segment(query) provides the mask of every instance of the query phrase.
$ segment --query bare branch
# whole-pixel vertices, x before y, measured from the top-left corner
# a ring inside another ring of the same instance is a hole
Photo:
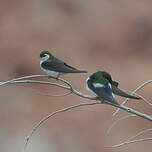
[[[145,133],[152,131],[152,128],[148,129],[146,129],[141,131],[135,135],[129,138],[127,141],[131,141],[135,139],[137,137]]]
[[[131,95],[135,95],[134,94],[145,86],[149,84],[150,83],[152,83],[152,80],[148,80],[150,81],[147,81],[143,83],[132,92]],[[113,114],[114,117],[116,114],[119,114],[117,113],[121,110],[120,109],[119,107]],[[128,98],[125,100],[124,101],[121,105],[122,105],[126,104],[129,100],[129,98]]]
[[[139,112],[133,109],[123,105],[119,105],[113,104],[107,101],[103,102],[106,104],[108,104],[121,109],[128,112],[136,115],[147,120],[152,121],[152,116]]]
[[[98,99],[95,97],[86,95],[72,88],[71,84],[65,80],[58,78],[57,80],[61,81],[68,85],[69,85],[69,87],[67,86],[56,83],[46,81],[32,80],[25,80],[23,79],[32,78],[45,77],[49,77],[46,75],[30,75],[32,76],[27,76],[18,78],[3,82],[0,82],[0,86],[3,85],[9,84],[22,83],[29,83],[40,84],[44,84],[53,85],[61,88],[66,89],[71,91],[71,89],[73,93],[81,97],[93,100],[94,100]]]
[[[21,80],[32,78],[45,77],[49,77],[46,75],[29,75],[31,76],[26,76],[12,79],[7,81],[1,82],[0,81],[0,85],[3,85],[11,83],[12,81],[16,81]]]
[[[114,104],[110,102],[106,101],[103,101],[103,99],[100,99],[96,97],[86,95],[74,89],[71,84],[67,81],[59,78],[55,80],[57,80],[64,83],[66,85],[64,85],[57,83],[45,81],[35,80],[31,80],[31,78],[36,78],[45,77],[49,77],[46,75],[30,75],[32,76],[27,76],[13,79],[8,81],[2,82],[0,82],[0,86],[8,84],[24,83],[43,84],[52,85],[71,91],[66,94],[63,95],[65,95],[73,93],[74,94],[86,99],[95,100],[100,100],[98,101],[92,102],[82,103],[72,106],[62,109],[52,113],[45,117],[38,123],[34,126],[29,135],[28,137],[27,135],[25,147],[26,148],[29,141],[34,132],[38,129],[39,126],[51,117],[58,113],[64,112],[69,110],[72,109],[83,106],[99,104],[107,104],[115,107],[118,108],[116,112],[112,115],[116,115],[119,111],[121,109],[130,113],[132,114],[119,119],[119,120],[113,123],[112,127],[108,131],[109,133],[112,128],[115,125],[122,120],[126,119],[132,116],[138,116],[147,120],[152,121],[152,116],[142,113],[126,106],[123,105],[130,99],[126,99],[121,105]],[[141,141],[143,141],[152,140],[152,138],[146,138],[142,139],[134,140],[133,139],[142,134],[146,132],[148,132],[148,130],[146,131],[147,130],[140,132],[134,136],[130,138],[130,140],[120,144],[112,146],[112,147],[109,148],[118,147],[127,144],[136,142]],[[146,85],[152,82],[152,80],[150,80],[142,84],[131,93],[131,95],[135,94],[135,93]],[[152,105],[149,101],[142,97],[143,96],[137,95],[140,96],[147,104]]]
[[[72,84],[69,82],[63,79],[59,78],[56,79],[68,85],[69,86],[71,91],[73,90]]]
[[[97,97],[95,97],[89,96],[77,91],[78,90],[73,89],[70,83],[65,80],[61,79],[57,79],[59,80],[63,82],[64,82],[70,86],[71,87],[66,86],[56,83],[49,82],[45,81],[31,80],[25,80],[23,79],[32,78],[43,77],[47,77],[47,75],[30,75],[32,76],[27,76],[23,77],[10,80],[5,82],[1,82],[1,84],[0,85],[16,83],[28,83],[43,84],[53,85],[66,89],[71,91],[71,89],[73,93],[83,98],[93,100],[97,100]],[[136,115],[143,118],[148,120],[151,121],[152,121],[152,117],[146,114],[144,114],[133,109],[125,106],[123,105],[116,105],[111,103],[107,101],[106,101],[103,103],[111,105],[124,110],[128,112]],[[134,93],[141,88],[152,81],[151,79],[150,81],[148,81],[143,84],[134,91]]]
[[[25,150],[29,141],[34,133],[39,127],[40,125],[50,118],[58,113],[65,112],[72,109],[84,106],[90,105],[101,104],[101,101],[97,101],[95,102],[90,102],[82,103],[68,107],[60,110],[58,110],[48,115],[39,121],[40,122],[36,124],[33,128],[29,134],[26,138],[26,142],[24,147],[24,151]]]
[[[152,106],[152,103],[147,100],[147,99],[140,95],[136,93],[133,93],[136,95],[141,98],[144,102],[150,106]]]
[[[111,146],[104,147],[107,148],[115,148],[120,147],[125,145],[130,144],[137,142],[150,141],[152,140],[152,138],[141,138],[143,139],[138,139],[130,141],[128,141],[118,144]]]
[[[131,115],[127,115],[123,117],[122,117],[119,119],[113,122],[114,123],[110,126],[112,127],[109,127],[108,131],[107,129],[107,134],[109,134],[114,126],[115,126],[121,121],[127,119],[131,117],[138,117],[136,115],[132,114]]]
[[[119,105],[113,104],[107,101],[106,101],[103,103],[111,105],[124,110],[128,112],[136,115],[148,120],[152,121],[152,117],[146,114],[144,114],[133,109],[125,106],[123,105]],[[21,80],[19,81],[9,81],[9,83],[29,83],[42,84],[46,84],[53,85],[64,88],[64,89],[71,90],[71,88],[66,86],[61,85],[56,83],[47,82],[45,81],[29,80]],[[77,91],[78,90],[76,90],[72,88],[72,92],[77,95],[83,98],[93,100],[97,100],[97,98],[95,97],[89,96]],[[62,81],[64,81],[63,78]]]
[[[112,103],[110,103],[106,101],[102,102],[104,101],[95,101],[97,102],[92,102],[82,103],[72,106],[59,110],[56,111],[43,118],[40,122],[35,125],[28,136],[27,135],[26,142],[24,149],[25,150],[29,141],[31,138],[31,137],[33,134],[41,124],[47,120],[51,117],[58,113],[64,112],[69,110],[72,109],[83,106],[90,105],[101,104],[103,103],[108,104],[113,106],[118,107],[126,111],[134,114],[150,121],[152,121],[152,117],[148,115],[141,113],[135,110],[122,105],[116,105]]]
[[[136,117],[136,115],[129,115],[125,116],[119,119],[114,122],[113,123],[109,129],[108,128],[107,134],[109,134],[113,127],[116,125],[122,120],[128,119],[130,117]],[[152,106],[152,103],[151,103],[146,99],[142,96],[136,93],[134,93],[135,95],[139,97],[146,103],[151,106]]]
[[[45,81],[33,80],[20,80],[16,81],[13,81],[7,82],[11,84],[22,83],[29,83],[33,84],[31,83],[36,84],[43,84],[52,85],[65,89],[69,90],[71,89],[67,86],[56,83],[52,82]]]

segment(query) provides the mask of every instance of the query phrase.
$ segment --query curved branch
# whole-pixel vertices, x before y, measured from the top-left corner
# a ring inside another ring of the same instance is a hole
[[[62,88],[66,89],[71,91],[71,88],[57,83],[54,83],[45,81],[31,80],[22,80],[18,81],[14,81],[8,82],[12,84],[15,83],[28,83],[41,84],[45,84],[52,85]],[[78,91],[73,88],[72,87],[72,92],[77,95],[83,98],[94,100],[98,99],[95,97],[86,95]]]
[[[44,118],[37,124],[34,127],[27,138],[26,141],[25,147],[26,147],[29,141],[29,140],[33,134],[41,124],[47,120],[54,115],[58,113],[68,111],[68,110],[76,108],[82,106],[98,104],[107,104],[115,107],[118,108],[114,115],[118,113],[120,109],[121,109],[130,113],[134,115],[138,116],[147,120],[152,121],[152,116],[142,113],[126,106],[123,105],[129,100],[127,98],[121,105],[117,105],[109,102],[108,101],[104,101],[95,97],[86,95],[74,89],[71,84],[67,81],[59,78],[55,80],[57,80],[62,82],[66,84],[64,85],[63,85],[56,83],[45,81],[33,80],[29,80],[30,78],[47,77],[49,76],[45,75],[30,75],[32,76],[27,76],[13,79],[8,81],[2,82],[0,82],[0,86],[8,84],[23,83],[27,83],[42,84],[53,85],[64,89],[69,90],[73,93],[83,98],[93,100],[99,100],[99,101],[87,103],[82,103],[72,106],[62,109],[52,113]],[[135,94],[135,93],[146,85],[152,82],[152,80],[149,80],[141,85],[131,93],[131,95]],[[151,138],[146,138],[144,139],[134,140],[127,142],[129,141],[120,144],[118,145],[122,145],[139,141],[151,140]],[[151,105],[151,103],[142,97],[144,101],[150,105]],[[119,147],[115,145],[111,147]],[[116,121],[119,122],[120,120]]]
[[[2,85],[10,83],[10,84],[15,83],[28,83],[43,84],[53,85],[69,90],[71,90],[72,85],[71,87],[66,86],[56,83],[49,82],[45,81],[31,80],[23,80],[29,78],[45,77],[49,77],[46,75],[30,75],[32,76],[27,76],[23,77],[10,80],[5,82],[1,82],[0,85]],[[118,105],[111,103],[107,101],[104,101],[105,104],[108,104],[118,108],[124,110],[128,112],[136,115],[143,118],[148,120],[151,121],[152,121],[152,117],[148,115],[137,111],[131,108],[127,107],[122,104],[123,105]],[[77,95],[83,98],[93,100],[97,100],[97,97],[89,96],[82,93],[72,88],[72,92]],[[144,86],[152,81],[152,80],[145,82],[144,84],[137,88],[134,92],[135,92]],[[65,80],[59,78],[58,80],[59,80],[66,83],[66,84],[71,85],[70,83]]]
[[[152,128],[148,129],[146,129],[139,132],[135,135],[129,138],[127,141],[131,141],[135,139],[137,137],[145,133],[152,131]]]
[[[107,134],[109,134],[113,127],[118,124],[121,120],[128,119],[130,117],[136,117],[136,115],[129,115],[122,117],[119,119],[113,122],[113,125],[112,123],[111,128],[110,126],[107,132]],[[135,95],[139,97],[147,104],[151,106],[152,106],[152,103],[151,103],[146,99],[142,96],[136,93],[134,93]]]
[[[31,76],[26,76],[12,79],[7,81],[1,82],[0,81],[0,85],[3,85],[11,83],[12,81],[16,81],[21,80],[32,78],[45,77],[49,77],[46,75],[29,75]]]
[[[109,127],[108,131],[107,129],[107,134],[109,134],[113,127],[117,125],[120,121],[127,119],[131,117],[138,117],[136,115],[132,114],[131,115],[127,115],[123,117],[121,117],[121,118],[117,120],[112,123],[111,127]]]
[[[24,147],[24,151],[25,150],[29,141],[34,133],[39,127],[40,125],[50,118],[58,113],[65,112],[70,110],[76,108],[89,105],[101,104],[101,102],[99,101],[95,101],[97,102],[90,102],[82,103],[68,107],[60,110],[58,110],[54,112],[53,112],[45,117],[39,121],[40,122],[36,124],[33,128],[29,134],[26,138],[26,142]]]
[[[148,83],[152,83],[152,80],[149,80],[143,83],[132,92],[131,95],[133,95],[138,91],[144,87],[144,86],[150,84]],[[120,109],[119,107],[113,114],[114,117],[116,114],[119,114],[117,113],[121,110]],[[124,101],[121,105],[122,105],[126,104],[129,100],[129,98],[128,98],[125,100]]]
[[[141,98],[144,102],[150,106],[152,106],[152,103],[147,100],[147,99],[140,95],[136,93],[133,93],[136,95]]]
[[[152,138],[140,138],[142,139],[131,140],[133,141],[128,141],[118,144],[111,146],[104,147],[107,148],[115,148],[120,147],[125,145],[130,144],[137,142],[148,141],[152,140]]]
[[[104,101],[105,104],[108,104],[121,109],[133,114],[137,115],[137,116],[141,117],[150,121],[152,121],[152,117],[146,114],[144,114],[133,109],[125,106],[123,105],[118,105],[111,103],[107,101]],[[47,82],[45,81],[29,80],[21,80],[19,81],[12,81],[9,83],[29,83],[44,84],[48,84],[58,86],[68,90],[71,90],[71,88],[70,88],[66,86],[61,85],[56,83]],[[73,93],[83,98],[94,100],[97,100],[97,97],[95,97],[89,96],[77,91],[78,90],[72,89],[72,91]]]

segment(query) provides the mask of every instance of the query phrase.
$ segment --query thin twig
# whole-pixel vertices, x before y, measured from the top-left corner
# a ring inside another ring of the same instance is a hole
[[[31,137],[33,134],[41,124],[47,120],[54,115],[58,113],[64,112],[69,110],[72,109],[82,106],[90,105],[99,104],[105,103],[106,104],[121,108],[122,109],[126,111],[134,114],[150,121],[152,121],[152,117],[148,115],[141,113],[135,110],[122,105],[118,105],[111,103],[110,103],[106,101],[102,102],[104,101],[98,101],[96,102],[82,103],[72,106],[59,110],[56,111],[43,118],[40,122],[35,125],[28,136],[27,136],[25,145],[24,150],[26,149],[28,143],[31,138]]]
[[[113,104],[107,101],[105,101],[105,104],[108,104],[121,109],[128,112],[136,115],[147,120],[152,121],[152,116],[142,113],[133,109],[123,105],[119,105]]]
[[[122,143],[107,147],[105,148],[114,148],[123,146],[129,144],[137,142],[145,141],[152,140],[152,138],[148,138],[136,139],[135,138],[145,133],[152,131],[152,128],[144,130],[143,130],[138,133],[135,135],[131,137],[126,141]],[[129,115],[128,114],[128,116],[129,116]]]
[[[135,139],[137,137],[145,133],[152,131],[152,128],[148,129],[146,129],[139,132],[135,135],[129,138],[127,141],[131,141]]]
[[[130,144],[137,142],[147,141],[152,140],[152,138],[141,138],[143,139],[138,139],[130,141],[128,141],[118,144],[111,146],[107,146],[104,148],[115,148],[120,147],[125,145]]]
[[[82,103],[72,106],[62,109],[52,113],[44,118],[37,124],[34,127],[31,131],[28,137],[27,136],[25,147],[26,147],[29,141],[29,140],[33,134],[41,124],[47,120],[54,115],[58,113],[67,111],[71,109],[77,108],[77,107],[89,105],[100,104],[102,103],[110,105],[118,108],[118,110],[115,112],[117,115],[117,111],[119,112],[119,109],[126,111],[134,115],[138,116],[147,120],[152,121],[152,116],[145,114],[128,107],[123,105],[124,104],[129,100],[127,99],[120,105],[114,104],[110,102],[106,101],[99,101],[87,103]],[[71,84],[67,81],[59,78],[58,80],[66,84],[66,85],[61,85],[61,84],[44,81],[34,80],[29,80],[29,78],[47,77],[49,77],[46,75],[30,75],[32,76],[27,76],[10,80],[9,81],[1,82],[0,81],[0,85],[12,84],[19,83],[26,83],[43,84],[52,85],[65,89],[69,90],[73,93],[83,98],[93,100],[102,100],[95,97],[86,95],[74,89]],[[132,95],[142,88],[146,85],[152,82],[152,80],[149,80],[141,85],[130,94]],[[131,143],[139,141],[151,140],[151,138],[144,138],[146,139],[142,139],[129,141],[129,143]],[[143,100],[150,105],[151,105],[151,103],[145,99]],[[128,144],[128,141],[120,144],[118,145],[121,145]],[[115,145],[111,147],[115,147],[117,145]],[[67,84],[69,86],[66,86]],[[120,121],[119,119],[118,123]]]
[[[119,119],[113,122],[112,124],[107,131],[107,134],[109,134],[113,127],[117,125],[120,121],[127,119],[131,117],[138,117],[136,115],[132,114],[131,115],[127,115],[123,117],[122,117]]]
[[[142,96],[136,93],[133,93],[136,95],[141,98],[144,102],[150,106],[152,106],[152,103]]]
[[[7,81],[1,82],[0,81],[0,85],[3,85],[11,83],[12,81],[16,81],[21,80],[32,78],[45,77],[49,77],[46,75],[29,75],[31,76],[26,76],[12,79]]]
[[[150,81],[147,81],[142,84],[134,90],[131,94],[131,95],[135,95],[133,94],[135,93],[146,85],[147,85],[152,82],[152,80],[148,80]],[[119,114],[117,113],[121,110],[120,109],[119,107],[113,114],[114,117],[116,114]],[[128,100],[129,102],[129,98],[128,98],[125,100],[124,101],[121,105],[123,105],[127,103]]]
[[[18,81],[11,81],[7,82],[7,84],[10,83],[10,84],[21,83],[28,83],[41,84],[45,84],[52,85],[62,88],[66,89],[71,91],[71,88],[67,86],[62,85],[57,83],[48,82],[46,81],[32,80],[20,80]],[[98,99],[95,97],[86,95],[78,91],[73,88],[72,87],[72,92],[77,95],[83,98],[94,100]]]
[[[69,82],[63,79],[59,78],[56,79],[68,85],[69,86],[71,91],[73,90],[72,84]]]
[[[90,102],[82,103],[68,107],[60,110],[58,110],[48,115],[39,121],[40,122],[36,124],[33,128],[29,134],[26,138],[26,142],[24,147],[24,151],[25,150],[29,141],[34,133],[39,127],[41,124],[53,116],[58,113],[65,112],[69,110],[83,106],[91,105],[100,104],[101,104],[101,101],[98,101],[94,102]]]
[[[13,79],[7,81],[1,82],[0,81],[0,85],[3,85],[15,82],[21,80],[32,78],[44,77],[48,77],[48,75],[29,75],[31,76],[26,76]],[[72,89],[72,85],[67,81],[60,78],[57,79],[52,77],[52,79],[58,80],[66,84]],[[29,81],[30,81],[30,80],[29,79]],[[32,80],[31,79],[31,81],[32,81]],[[57,84],[57,83],[56,82],[56,84]],[[61,86],[60,85],[60,87],[61,87]]]
[[[141,117],[148,120],[152,121],[152,117],[146,114],[144,114],[133,109],[125,106],[123,105],[119,105],[113,104],[107,101],[106,100],[105,104],[108,104],[124,110],[131,113]],[[68,90],[71,90],[71,88],[70,88],[66,86],[60,85],[56,83],[52,83],[43,81],[31,80],[21,80],[23,81],[19,80],[21,81],[12,81],[8,83],[30,83],[43,84],[47,84],[54,85],[64,88]],[[97,99],[96,97],[89,96],[77,91],[78,90],[72,89],[72,91],[73,93],[83,98],[94,100],[98,100]]]
[[[57,83],[48,82],[44,81],[32,80],[20,80],[22,79],[26,79],[30,77],[30,78],[45,77],[47,76],[45,75],[33,75],[31,76],[27,76],[15,79],[9,80],[11,81],[2,82],[0,85],[2,85],[10,83],[28,83],[43,84],[53,85],[69,90],[71,90],[71,88]],[[143,118],[148,120],[151,121],[152,121],[152,117],[148,115],[137,111],[131,108],[127,107],[123,105],[116,105],[111,103],[107,101],[106,100],[105,104],[108,104],[124,110],[128,112],[136,115]],[[76,90],[72,88],[72,92],[77,95],[83,98],[93,100],[97,100],[97,98],[95,97],[89,96],[77,91],[78,90]],[[142,87],[149,83],[150,83],[150,81],[146,81],[148,82],[144,83],[144,85],[142,85],[135,90],[138,90]],[[62,79],[61,81],[65,82],[64,81],[67,83],[67,81]]]
[[[31,83],[38,84],[42,84],[47,85],[45,84],[49,85],[53,85],[64,89],[70,90],[71,89],[67,86],[56,83],[52,82],[44,81],[35,80],[31,80],[27,79],[29,80],[20,80],[7,82],[11,84],[20,83],[29,83],[33,84]]]
[[[136,115],[129,115],[125,116],[119,119],[114,122],[113,123],[111,126],[111,128],[110,126],[107,132],[107,134],[109,134],[113,127],[118,124],[121,120],[128,119],[130,117],[136,117]],[[142,96],[136,93],[134,93],[135,95],[139,97],[146,103],[151,106],[152,106],[152,103],[151,103],[146,99]]]

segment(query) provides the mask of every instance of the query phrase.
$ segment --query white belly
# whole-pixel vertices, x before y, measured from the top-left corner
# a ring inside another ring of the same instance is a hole
[[[60,75],[61,75],[61,73],[53,71],[48,70],[44,70],[47,74],[48,76],[57,77]]]
[[[62,73],[57,72],[48,70],[41,68],[44,72],[45,71],[48,76],[55,77],[56,78],[62,74]]]

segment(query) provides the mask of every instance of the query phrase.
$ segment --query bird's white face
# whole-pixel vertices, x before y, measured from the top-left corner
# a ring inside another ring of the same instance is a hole
[[[43,57],[40,58],[41,61],[47,61],[50,57],[50,55],[48,54],[44,54]]]

